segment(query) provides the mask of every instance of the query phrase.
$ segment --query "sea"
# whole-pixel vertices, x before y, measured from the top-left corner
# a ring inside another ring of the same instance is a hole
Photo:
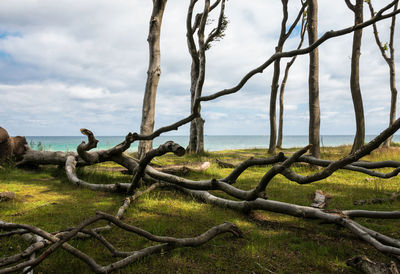
[[[236,135],[227,136],[205,135],[205,150],[210,151],[230,150],[234,149],[257,148],[267,148],[269,144],[269,136],[260,136],[248,135],[244,136]],[[77,146],[83,141],[87,141],[84,136],[26,136],[27,141],[31,148],[39,150],[62,151],[76,151]],[[349,145],[353,143],[354,135],[325,135],[321,137],[321,147],[328,147],[344,145]],[[308,145],[308,136],[304,135],[295,135],[291,136],[284,136],[282,148],[302,147]],[[99,141],[96,149],[108,149],[120,143],[124,140],[124,136],[95,136]],[[189,136],[160,136],[153,141],[153,147],[156,147],[165,142],[171,140],[179,144],[184,147],[188,146]],[[138,143],[137,141],[130,146],[130,151],[137,151]],[[373,139],[376,135],[366,135],[366,142]],[[394,135],[393,142],[400,142],[400,136]]]

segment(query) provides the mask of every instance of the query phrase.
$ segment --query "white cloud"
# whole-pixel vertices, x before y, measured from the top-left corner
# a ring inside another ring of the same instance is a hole
[[[113,1],[99,0],[76,1],[64,0],[53,1],[3,0],[0,12],[0,33],[14,34],[0,38],[0,123],[14,134],[29,135],[77,135],[82,124],[103,135],[116,135],[139,130],[143,92],[145,86],[148,54],[147,36],[151,2],[120,0]],[[229,23],[225,38],[213,44],[211,49],[207,51],[207,71],[203,94],[207,95],[236,85],[248,71],[263,63],[273,53],[278,37],[282,13],[280,1],[253,0],[249,3],[245,1],[228,1],[226,11]],[[156,128],[189,115],[190,61],[185,38],[185,14],[188,4],[182,5],[182,1],[169,1],[164,15],[161,40],[161,51],[162,73],[157,97],[156,116]],[[206,134],[239,134],[243,131],[250,134],[260,134],[268,132],[269,95],[272,75],[271,66],[248,81],[241,91],[212,102],[202,103],[203,115],[206,119]],[[329,40],[320,47],[320,77],[321,131],[326,134],[341,133],[353,133],[355,124],[349,84],[350,61],[352,34]],[[361,63],[361,85],[366,116],[367,132],[377,132],[386,126],[390,96],[387,65],[381,57],[374,41],[371,29],[365,29],[363,36]],[[298,57],[291,70],[285,93],[285,129],[288,134],[308,134],[308,55]],[[342,1],[333,5],[328,1],[320,1],[319,30],[321,36],[326,31],[339,29],[353,25],[353,15]],[[383,41],[387,41],[390,21],[377,24]],[[295,18],[300,1],[290,1],[290,23]],[[289,38],[285,48],[289,50],[297,47],[298,37]],[[281,61],[282,72],[288,59]],[[186,126],[178,133],[188,134]],[[382,6],[388,1],[379,1],[378,5]],[[369,12],[365,11],[365,19],[369,18]],[[396,50],[396,60],[400,60],[399,55]],[[397,27],[396,38],[400,34]]]

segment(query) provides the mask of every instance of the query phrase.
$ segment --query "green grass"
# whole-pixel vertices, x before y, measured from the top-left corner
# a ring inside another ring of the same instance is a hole
[[[244,233],[245,239],[237,239],[230,235],[221,235],[201,247],[193,248],[181,248],[164,254],[151,256],[120,270],[119,273],[207,273],[211,272],[240,273],[322,273],[353,272],[345,264],[345,260],[355,255],[364,254],[374,260],[386,262],[391,260],[355,237],[349,231],[330,224],[321,224],[317,221],[299,219],[280,214],[257,211],[248,216],[226,209],[199,203],[174,191],[157,190],[139,198],[126,212],[124,221],[147,230],[155,234],[179,237],[190,237],[198,235],[213,226],[227,221],[238,225]],[[31,224],[49,231],[75,226],[85,219],[94,215],[97,210],[115,214],[125,196],[81,189],[69,184],[62,169],[49,166],[37,171],[27,171],[10,167],[0,171],[0,191],[13,191],[18,196],[14,201],[0,202],[0,219],[11,222]],[[349,171],[339,171],[327,179],[310,185],[298,185],[278,175],[267,188],[267,195],[271,199],[305,205],[309,205],[317,188],[333,196],[328,209],[352,209],[399,210],[400,202],[359,206],[352,205],[354,200],[386,197],[390,193],[400,190],[399,178],[386,179],[371,179],[367,176]],[[237,164],[251,156],[259,157],[268,156],[265,149],[248,149],[205,153],[201,156],[189,155],[179,158],[173,155],[166,155],[155,160],[156,164],[172,164],[207,161],[212,163],[211,168],[202,172],[193,172],[186,176],[192,179],[219,178],[226,176],[233,169],[221,169],[216,165],[215,158]],[[91,272],[87,265],[60,249],[36,268],[39,273],[80,273]],[[93,167],[81,168],[78,173],[81,178],[93,183],[129,182],[131,177],[116,171],[117,166],[112,163],[104,163]],[[122,251],[144,248],[152,244],[146,240],[115,228],[103,234]],[[114,260],[105,248],[91,239],[70,242],[76,247],[92,256],[103,265],[110,263]],[[361,219],[361,224],[400,239],[400,220],[375,220]],[[253,188],[269,167],[251,167],[239,179],[235,186],[245,189]],[[9,239],[0,238],[0,257],[14,254],[28,246],[17,235]],[[400,151],[393,149],[374,152],[364,160],[400,160]],[[322,158],[337,159],[349,152],[350,147],[322,148]],[[293,169],[302,174],[309,174],[317,171],[304,165],[298,165]],[[223,196],[219,191],[213,193]],[[289,153],[294,150],[284,150]]]

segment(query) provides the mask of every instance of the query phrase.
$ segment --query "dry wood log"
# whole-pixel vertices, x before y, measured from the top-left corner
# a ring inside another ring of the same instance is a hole
[[[191,172],[199,172],[207,170],[211,166],[210,162],[203,162],[201,163],[192,163],[185,165],[174,165],[158,166],[154,167],[156,170],[165,173],[177,175],[185,175]]]
[[[224,168],[236,168],[236,165],[226,162],[221,161],[218,159],[216,159],[216,161],[219,167]]]
[[[326,207],[329,199],[331,199],[331,197],[332,196],[328,195],[321,190],[316,190],[315,193],[314,199],[311,205],[311,207],[313,207],[322,209]]]
[[[373,204],[375,204],[388,202],[392,202],[396,200],[400,200],[400,190],[399,192],[391,193],[389,198],[377,198],[366,200],[357,200],[352,203],[355,205]]]
[[[365,256],[356,256],[346,261],[346,264],[356,269],[362,273],[369,274],[399,274],[398,268],[397,268],[396,264],[392,261],[388,264],[381,263],[377,262],[374,262],[367,257]]]

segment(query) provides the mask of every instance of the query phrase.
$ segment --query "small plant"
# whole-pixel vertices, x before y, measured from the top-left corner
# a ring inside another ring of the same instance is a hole
[[[41,142],[40,140],[37,145],[37,150],[40,151],[44,151],[45,147],[44,149],[44,146]]]
[[[389,144],[393,147],[400,147],[400,142],[395,142],[393,141]]]
[[[29,147],[32,149],[34,149],[36,144],[35,143],[32,139],[29,143]]]

